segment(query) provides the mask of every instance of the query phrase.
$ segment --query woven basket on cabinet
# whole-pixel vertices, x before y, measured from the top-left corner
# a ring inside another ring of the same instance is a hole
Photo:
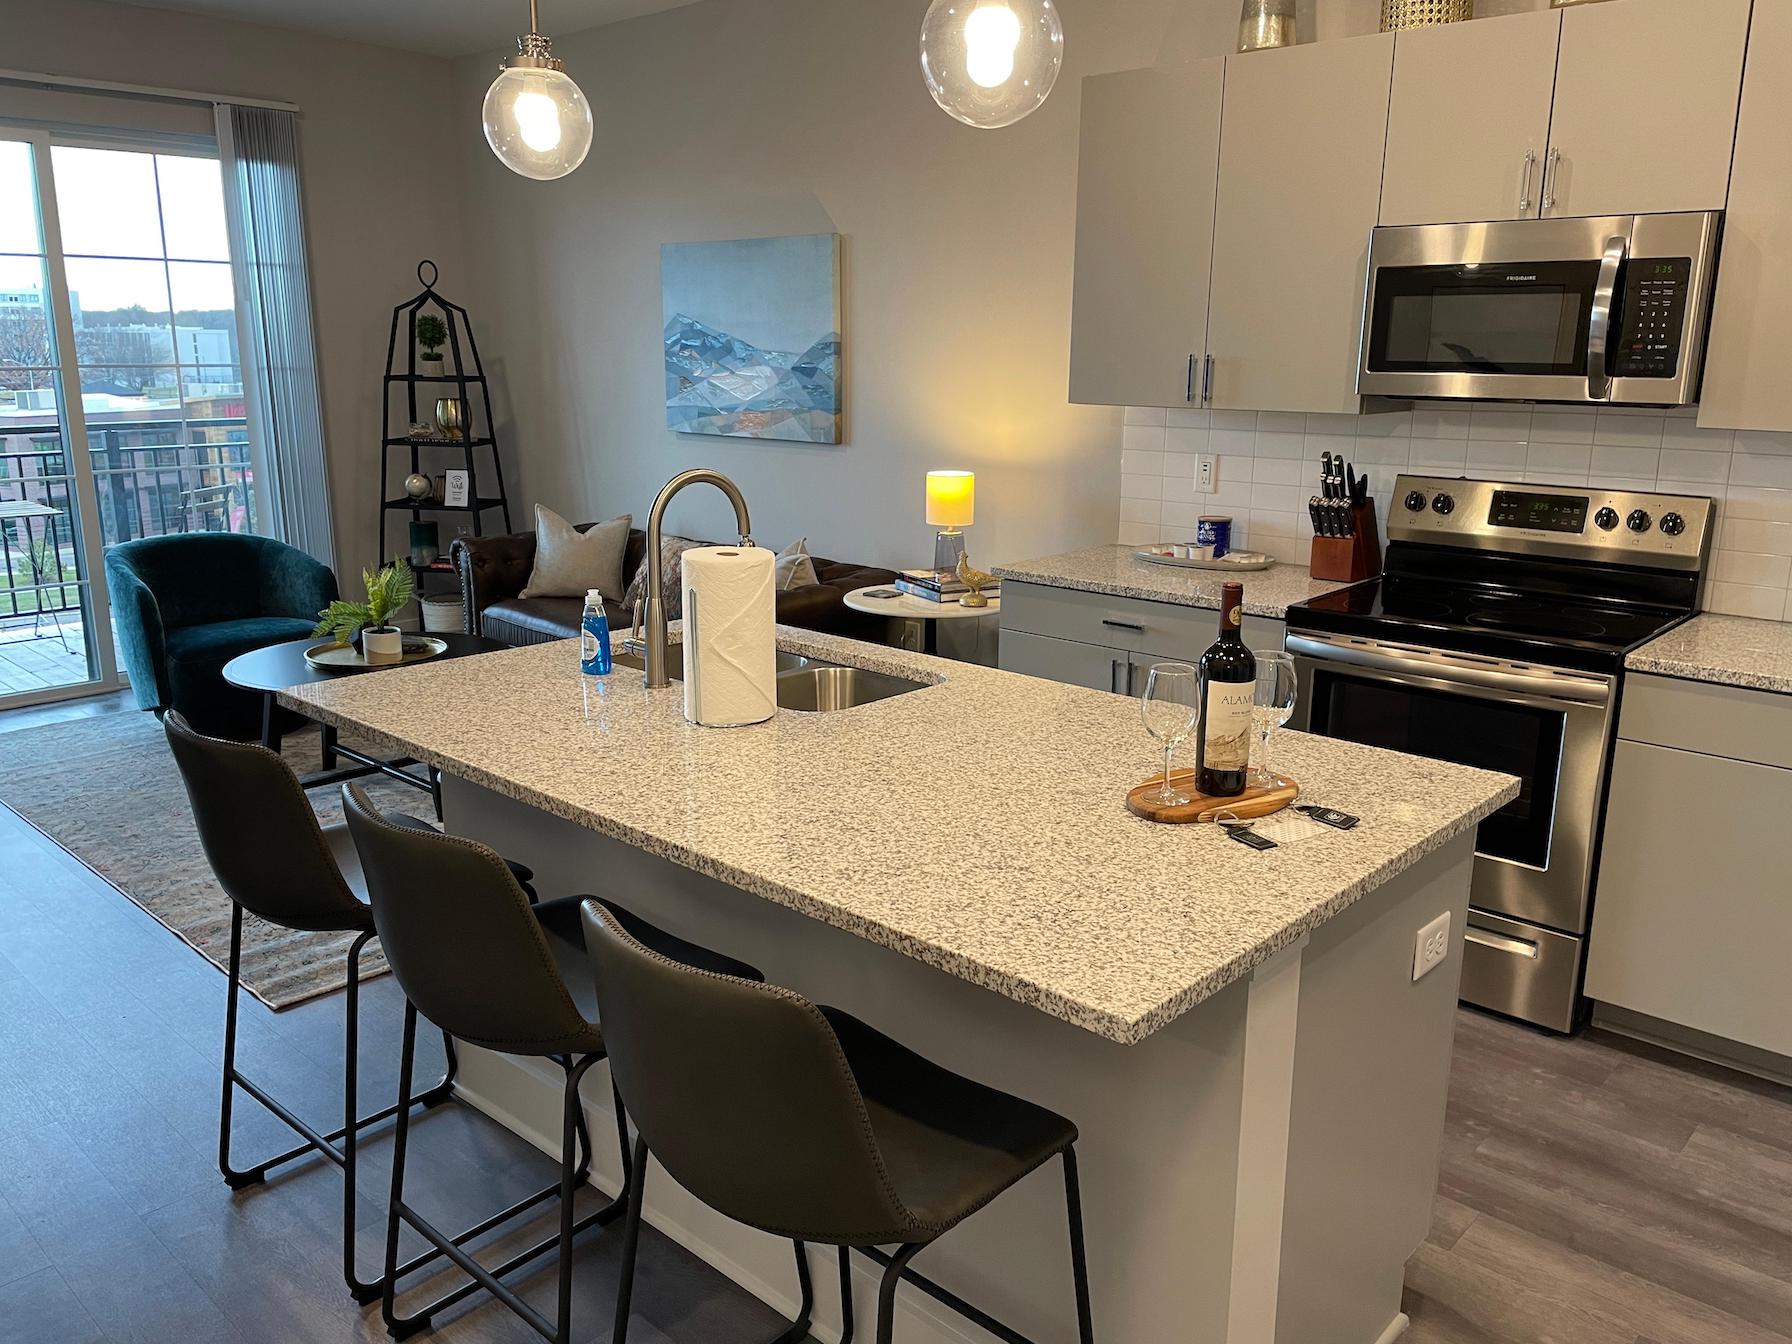
[[[1439,25],[1468,20],[1474,18],[1474,0],[1381,0],[1381,30],[1385,32]]]

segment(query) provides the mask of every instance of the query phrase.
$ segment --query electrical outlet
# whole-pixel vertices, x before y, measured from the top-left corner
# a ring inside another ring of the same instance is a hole
[[[1451,920],[1449,910],[1418,930],[1415,942],[1412,978],[1416,982],[1435,968],[1446,959],[1450,950],[1450,934]]]
[[[1211,493],[1218,487],[1218,465],[1217,456],[1210,454],[1202,454],[1197,457],[1196,488],[1199,493]]]

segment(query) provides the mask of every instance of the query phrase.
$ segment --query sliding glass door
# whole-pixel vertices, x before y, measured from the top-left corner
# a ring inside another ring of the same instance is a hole
[[[219,165],[215,154],[188,148],[123,147],[0,127],[0,705],[35,702],[119,685],[101,559],[105,546],[181,531],[260,531]]]

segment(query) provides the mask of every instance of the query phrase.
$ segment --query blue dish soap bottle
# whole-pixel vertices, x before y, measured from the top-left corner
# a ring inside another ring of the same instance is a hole
[[[610,631],[601,591],[593,589],[588,591],[581,621],[580,650],[581,673],[589,676],[606,677],[613,669]]]

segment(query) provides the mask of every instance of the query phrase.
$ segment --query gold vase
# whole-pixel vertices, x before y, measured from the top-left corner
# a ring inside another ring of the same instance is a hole
[[[1238,49],[1240,53],[1293,46],[1297,43],[1295,0],[1244,0],[1241,16]]]
[[[435,410],[436,427],[441,438],[449,440],[458,440],[463,437],[465,424],[463,407],[460,399],[453,397],[437,398]]]
[[[1382,0],[1380,30],[1385,32],[1433,26],[1469,20],[1474,17],[1474,0]]]

